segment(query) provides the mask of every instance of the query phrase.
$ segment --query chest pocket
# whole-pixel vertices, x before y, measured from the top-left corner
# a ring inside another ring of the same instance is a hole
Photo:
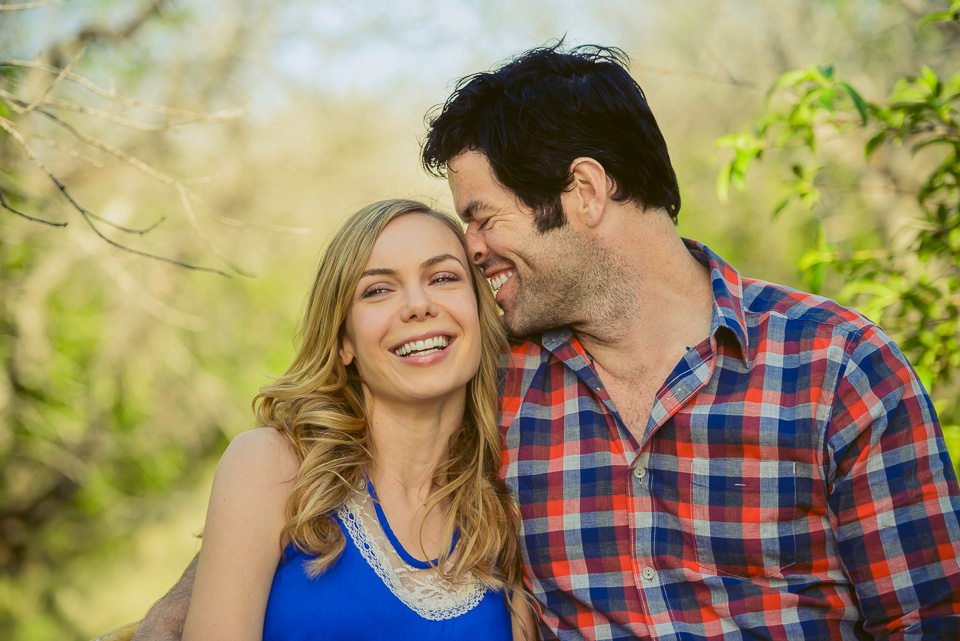
[[[796,462],[694,458],[691,464],[691,497],[697,561],[704,573],[748,578],[765,576],[776,577],[796,562]]]

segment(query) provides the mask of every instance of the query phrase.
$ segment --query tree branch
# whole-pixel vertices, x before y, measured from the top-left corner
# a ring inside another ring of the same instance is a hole
[[[5,11],[15,11],[35,9],[64,2],[66,0],[35,0],[37,1],[17,4],[0,4],[0,12]]]
[[[57,227],[63,227],[67,226],[67,222],[58,222],[37,218],[26,214],[15,209],[7,203],[3,196],[2,188],[0,190],[0,208],[11,212],[28,220],[39,223]]]
[[[37,107],[37,106],[50,92],[54,87],[62,81],[66,74],[70,73],[72,69],[80,59],[86,51],[86,46],[82,46],[66,66],[62,68],[58,74],[54,79],[29,105],[25,107],[23,114],[27,114]]]
[[[32,150],[20,133],[15,130],[9,120],[0,116],[0,128],[7,132],[23,150],[30,160],[52,181],[67,200],[80,215],[84,221],[96,235],[109,244],[119,249],[144,257],[176,265],[187,269],[214,273],[230,278],[229,274],[218,269],[194,265],[129,247],[113,240],[104,235],[92,220],[100,218],[81,206],[73,197],[64,185]],[[156,223],[145,231],[132,233],[145,233],[156,227]],[[53,118],[70,129],[73,129],[55,117]],[[38,113],[46,113],[38,109]],[[102,143],[106,147],[110,147]]]

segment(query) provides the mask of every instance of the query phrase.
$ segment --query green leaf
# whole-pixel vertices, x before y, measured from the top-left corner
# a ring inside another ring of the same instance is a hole
[[[931,91],[935,91],[939,84],[939,79],[934,71],[928,65],[923,65],[921,69],[921,76]]]
[[[720,148],[735,147],[741,137],[739,134],[728,134],[730,135],[723,136],[719,138],[715,141],[715,147]]]
[[[954,19],[954,14],[950,11],[941,11],[928,14],[919,20],[917,24],[918,29],[923,27],[933,22],[939,22],[950,21]]]
[[[834,67],[831,63],[823,66],[818,66],[817,70],[823,77],[824,79],[829,80],[833,78],[834,74]]]
[[[717,177],[716,188],[717,194],[720,201],[725,204],[729,202],[729,191],[732,168],[732,162],[723,164]]]
[[[809,70],[793,70],[785,73],[778,77],[770,87],[765,95],[768,101],[770,97],[775,91],[784,87],[797,85],[804,81],[812,79]]]
[[[823,108],[831,114],[835,114],[834,101],[836,97],[836,90],[832,87],[821,92],[817,101]]]
[[[793,199],[793,195],[791,194],[782,199],[775,207],[772,213],[772,218],[776,219],[779,215],[787,206],[791,201]]]
[[[957,72],[944,84],[944,94],[947,99],[952,99],[956,97],[960,94],[960,72]]]
[[[807,270],[804,274],[811,293],[816,294],[820,292],[827,270],[827,265],[824,263],[820,263]]]
[[[915,144],[911,149],[911,155],[915,155],[919,151],[929,146],[937,144],[942,144],[952,146],[956,143],[948,139],[936,137],[938,138],[931,138]]]
[[[866,102],[858,92],[850,85],[846,82],[839,82],[839,86],[843,88],[847,93],[849,95],[862,119],[862,124],[866,124],[868,120],[868,107]]]
[[[865,158],[868,160],[878,147],[884,143],[888,135],[888,132],[884,130],[879,132],[869,139],[865,146]]]

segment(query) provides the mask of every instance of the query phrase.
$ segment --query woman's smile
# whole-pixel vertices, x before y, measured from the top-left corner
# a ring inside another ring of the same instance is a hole
[[[365,266],[344,324],[340,354],[344,364],[355,366],[363,381],[367,396],[401,402],[422,402],[429,399],[464,398],[467,384],[479,368],[481,343],[477,305],[470,267],[460,241],[449,227],[432,217],[421,213],[412,213],[397,218],[384,227]]]

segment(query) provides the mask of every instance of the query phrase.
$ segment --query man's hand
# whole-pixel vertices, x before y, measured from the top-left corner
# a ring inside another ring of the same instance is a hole
[[[132,641],[180,641],[181,639],[193,589],[198,557],[196,555],[184,572],[177,584],[162,598],[153,605],[142,620],[131,640]]]

